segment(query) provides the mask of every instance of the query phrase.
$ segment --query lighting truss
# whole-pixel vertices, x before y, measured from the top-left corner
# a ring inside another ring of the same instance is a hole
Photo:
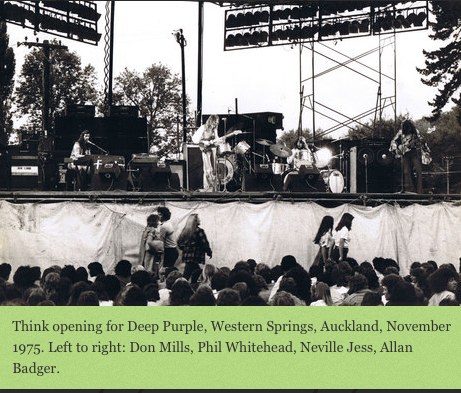
[[[318,1],[316,2],[301,2],[290,4],[273,4],[267,3],[256,5],[248,5],[236,8],[232,7],[226,10],[225,15],[224,50],[233,50],[319,41],[325,41],[398,32],[421,30],[428,28],[429,1],[410,1],[398,2],[376,1],[351,1],[347,2],[335,1]]]
[[[98,34],[97,23],[101,15],[97,11],[97,7],[95,2],[85,1],[0,1],[0,19],[23,27],[32,29],[37,32],[45,32],[53,35],[67,38],[95,45],[97,45],[101,37],[100,32]]]

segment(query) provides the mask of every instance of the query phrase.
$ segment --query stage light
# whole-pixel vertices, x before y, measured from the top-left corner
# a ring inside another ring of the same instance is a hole
[[[399,29],[403,27],[404,21],[405,19],[403,15],[398,15],[392,22],[392,24],[395,29]]]
[[[301,18],[305,19],[306,18],[310,18],[316,16],[317,12],[317,5],[315,4],[311,4],[309,5],[303,5],[300,10]]]
[[[318,30],[317,26],[315,25],[313,26],[304,26],[301,31],[301,38],[305,39],[309,39],[314,37],[314,36]]]
[[[315,164],[318,168],[322,168],[328,166],[333,156],[331,150],[325,147],[320,149],[314,153],[315,159]]]
[[[291,9],[290,8],[286,8],[282,10],[280,15],[280,19],[284,20],[288,20],[290,17],[291,13]]]
[[[24,23],[25,21],[25,9],[16,5],[7,2],[4,6],[3,10],[5,19],[20,23]]]
[[[368,19],[363,19],[360,23],[359,28],[359,32],[364,33],[369,32],[370,20]]]
[[[226,27],[230,28],[235,27],[237,27],[236,22],[236,18],[235,14],[229,14],[226,20]]]
[[[414,26],[419,26],[417,27],[423,26],[423,23],[427,16],[428,15],[424,12],[421,12],[415,17],[413,22]]]
[[[301,12],[299,7],[294,7],[291,11],[291,18],[294,19],[300,19],[301,17]]]
[[[328,23],[324,24],[326,25],[321,26],[320,33],[320,34],[322,37],[334,34],[334,29],[332,24]]]
[[[244,18],[244,26],[251,26],[259,24],[259,20],[256,19],[255,15],[251,12],[246,12]]]
[[[245,25],[245,15],[242,13],[238,13],[236,17],[236,27],[241,27]]]
[[[359,22],[357,20],[353,20],[355,21],[352,21],[349,27],[349,33],[352,34],[357,34],[359,31]]]
[[[269,12],[265,10],[261,12],[260,17],[260,22],[265,23],[267,23],[269,20]]]
[[[294,26],[293,29],[289,29],[288,31],[288,35],[289,39],[294,40],[299,40],[301,36],[301,28],[298,26]]]
[[[226,38],[225,45],[226,43],[226,47],[232,47],[236,45],[236,40],[235,35],[231,34],[229,34]]]
[[[282,14],[281,10],[278,9],[272,12],[272,20],[276,21],[281,19],[281,14]]]
[[[341,23],[339,29],[340,35],[344,36],[345,35],[349,35],[349,33],[350,25],[351,25],[349,21],[344,21],[346,22]]]

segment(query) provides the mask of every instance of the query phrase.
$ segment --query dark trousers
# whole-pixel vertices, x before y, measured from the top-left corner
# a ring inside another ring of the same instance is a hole
[[[201,269],[200,265],[194,262],[187,262],[189,263],[185,263],[184,271],[183,273],[183,277],[188,281],[194,271],[198,269]]]
[[[405,191],[415,191],[419,194],[422,194],[422,167],[421,156],[420,152],[415,149],[412,149],[403,156],[403,167],[404,177]],[[412,174],[412,169],[414,169],[416,173],[416,191],[413,183]]]
[[[338,262],[340,256],[339,252],[339,248],[338,247],[334,247],[332,251],[331,258],[332,259],[336,262]],[[344,247],[343,250],[343,259],[344,261],[347,257],[348,252],[348,248],[346,247]]]
[[[165,248],[164,251],[164,258],[163,267],[167,268],[168,267],[173,267],[179,255],[179,254],[176,248]]]

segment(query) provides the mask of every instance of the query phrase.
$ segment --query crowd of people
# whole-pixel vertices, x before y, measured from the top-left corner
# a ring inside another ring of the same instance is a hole
[[[13,275],[10,263],[0,264],[0,305],[7,306],[189,306],[393,306],[459,306],[461,302],[460,272],[450,263],[438,265],[435,261],[413,262],[409,275],[401,276],[398,264],[394,260],[377,257],[370,261],[358,262],[349,256],[338,262],[328,258],[324,263],[312,264],[308,271],[300,265],[294,256],[286,255],[274,266],[251,259],[236,262],[233,267],[218,267],[210,263],[201,264],[185,277],[183,263],[160,269],[158,275],[139,264],[133,264],[127,260],[119,260],[112,275],[107,273],[99,262],[90,262],[87,267],[62,266],[50,266],[42,272],[39,267],[19,266]]]
[[[139,259],[134,263],[125,259],[118,261],[113,272],[105,272],[102,264],[96,261],[89,263],[86,267],[69,265],[48,267],[42,272],[40,267],[18,266],[11,279],[12,266],[8,263],[0,264],[0,305],[93,306],[184,306],[188,305],[205,306],[389,306],[459,306],[461,302],[460,274],[453,263],[444,263],[439,266],[435,261],[413,262],[408,275],[401,275],[398,263],[392,259],[379,257],[359,263],[348,255],[351,229],[354,216],[345,212],[336,227],[332,216],[323,217],[313,242],[319,246],[318,254],[307,271],[292,255],[285,255],[280,261],[258,262],[253,259],[237,261],[233,267],[219,267],[205,259],[205,255],[211,258],[212,251],[204,229],[200,227],[200,219],[197,213],[190,214],[178,237],[170,221],[171,213],[167,207],[159,206],[156,212],[149,215],[140,242]]]

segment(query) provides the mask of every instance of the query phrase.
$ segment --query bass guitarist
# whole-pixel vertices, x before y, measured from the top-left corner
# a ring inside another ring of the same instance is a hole
[[[211,115],[203,125],[197,129],[192,138],[193,142],[199,145],[202,153],[203,165],[203,179],[204,191],[208,192],[213,191],[217,191],[216,164],[217,154],[217,145],[225,141],[226,138],[243,133],[239,129],[220,138],[218,134],[219,117],[216,115]]]

